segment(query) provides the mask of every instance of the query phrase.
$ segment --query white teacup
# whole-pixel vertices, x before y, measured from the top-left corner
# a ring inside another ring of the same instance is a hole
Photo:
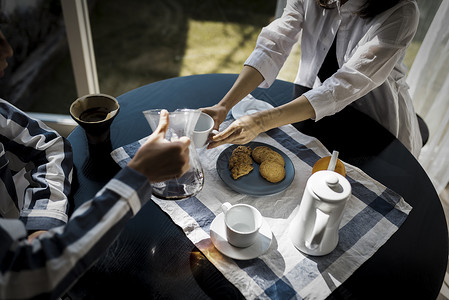
[[[242,248],[251,246],[255,242],[262,224],[262,215],[257,209],[252,206],[245,204],[240,204],[232,205],[228,202],[221,205],[224,213],[224,218],[226,226],[226,234],[228,242],[233,246]]]
[[[207,143],[208,141],[209,135],[211,132],[214,125],[214,121],[212,117],[207,114],[202,112],[199,117],[194,129],[193,134],[193,142],[196,148],[200,148],[204,147]]]

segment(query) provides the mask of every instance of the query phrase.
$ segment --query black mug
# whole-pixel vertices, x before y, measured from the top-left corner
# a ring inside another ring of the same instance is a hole
[[[70,107],[70,114],[75,121],[84,129],[88,143],[89,151],[89,158],[83,163],[83,174],[88,178],[97,181],[106,181],[113,177],[120,169],[111,157],[109,152],[113,151],[110,136],[110,128],[113,121],[119,111],[120,107],[117,100],[112,96],[104,94],[89,94],[81,97],[75,100]]]

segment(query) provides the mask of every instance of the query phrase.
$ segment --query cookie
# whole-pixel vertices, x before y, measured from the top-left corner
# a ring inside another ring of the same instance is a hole
[[[231,175],[233,178],[235,180],[250,173],[254,168],[252,165],[253,164],[237,163],[231,170]]]
[[[252,156],[254,160],[255,161],[260,164],[262,161],[263,155],[264,157],[266,152],[274,151],[269,148],[270,147],[264,146],[259,146],[255,148],[254,148],[252,152]]]
[[[281,154],[272,150],[266,152],[264,152],[261,157],[261,162],[269,160],[274,161],[283,166],[284,168],[285,164],[285,161]]]
[[[232,154],[234,154],[242,152],[246,154],[251,155],[252,153],[252,149],[250,147],[244,146],[239,146],[233,150]]]
[[[230,158],[228,163],[229,169],[231,169],[237,164],[247,164],[252,165],[253,161],[251,157],[247,154],[243,152],[238,152],[233,154],[232,154]]]
[[[266,160],[261,163],[259,170],[260,173],[263,178],[270,182],[275,183],[282,181],[285,177],[285,168],[281,165],[274,161]]]

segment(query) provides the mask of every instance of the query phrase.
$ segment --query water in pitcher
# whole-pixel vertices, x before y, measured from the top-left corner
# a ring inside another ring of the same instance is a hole
[[[200,192],[204,184],[204,176],[201,164],[193,142],[189,145],[190,168],[184,175],[179,178],[173,179],[158,183],[152,185],[153,194],[160,199],[171,200],[180,200],[194,196]],[[191,138],[197,121],[201,112],[199,109],[180,109],[169,113],[169,126],[165,138],[170,141],[173,141],[183,136]],[[159,109],[156,109],[143,112],[153,131],[156,129],[158,124],[161,110]]]
[[[152,184],[152,188],[153,194],[157,197],[161,199],[168,200],[179,200],[191,197],[197,194],[202,189],[204,182],[203,172],[198,170],[189,170],[180,178],[167,181],[159,183]]]

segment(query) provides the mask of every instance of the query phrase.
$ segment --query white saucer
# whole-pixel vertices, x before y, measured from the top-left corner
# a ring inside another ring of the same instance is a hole
[[[252,95],[248,94],[250,95],[247,96],[234,106],[231,111],[234,118],[235,119],[237,119],[243,116],[251,114],[257,112],[273,108],[273,106],[267,102],[255,99]]]
[[[261,227],[259,231],[259,235],[255,243],[249,247],[243,248],[234,247],[227,242],[226,233],[226,229],[224,221],[224,214],[220,213],[212,222],[210,228],[210,234],[212,242],[219,252],[231,258],[238,260],[247,260],[255,258],[265,253],[269,248],[271,244],[272,238],[272,233],[270,228],[268,224],[264,218]]]

